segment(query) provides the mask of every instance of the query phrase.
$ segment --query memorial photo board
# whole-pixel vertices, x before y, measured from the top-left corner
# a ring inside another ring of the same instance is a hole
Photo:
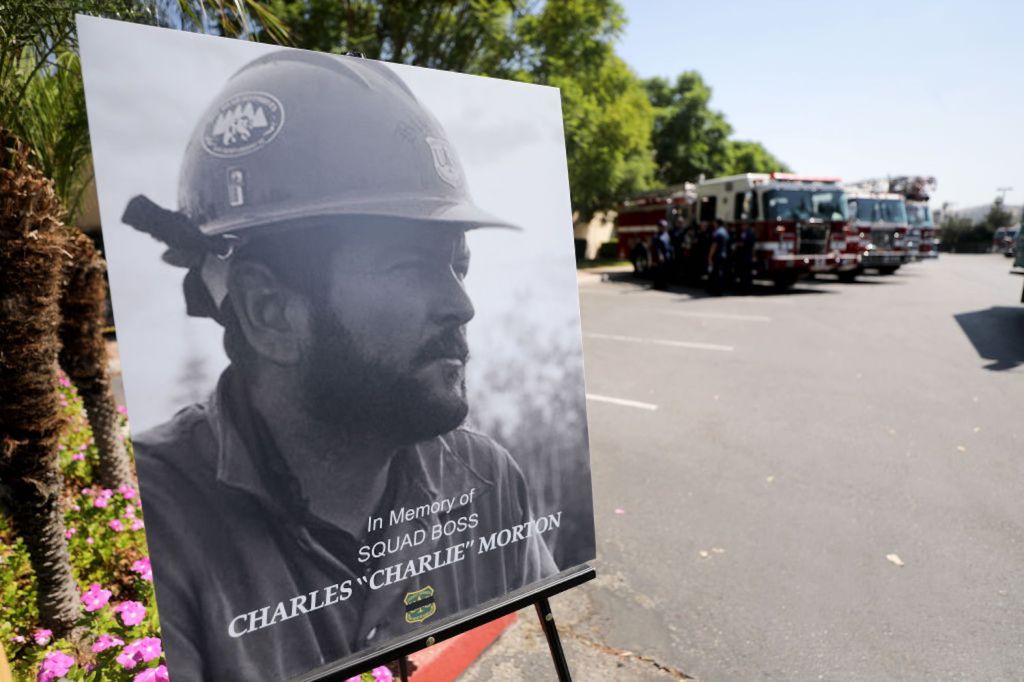
[[[595,549],[579,307],[560,95],[557,89],[79,16],[78,25],[95,173],[118,344],[169,675],[182,680],[286,680],[340,665],[529,589],[594,558]]]

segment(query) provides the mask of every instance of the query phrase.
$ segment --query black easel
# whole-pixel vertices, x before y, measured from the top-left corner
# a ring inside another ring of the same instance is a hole
[[[365,671],[398,660],[401,680],[408,682],[408,655],[460,634],[491,621],[531,605],[535,607],[547,640],[559,682],[571,682],[571,676],[548,599],[552,596],[596,578],[596,572],[592,567],[584,565],[566,571],[502,598],[484,604],[470,615],[449,618],[419,632],[396,641],[386,648],[353,657],[342,663],[328,664],[306,674],[292,678],[289,682],[342,682]]]
[[[571,682],[571,676],[554,620],[554,617],[548,599],[545,597],[540,599],[534,604],[548,644],[558,677],[559,682]]]

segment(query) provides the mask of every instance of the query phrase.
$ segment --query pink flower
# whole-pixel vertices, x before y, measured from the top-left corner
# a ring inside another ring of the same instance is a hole
[[[121,646],[124,644],[123,640],[108,634],[102,634],[93,645],[91,649],[93,653],[98,653],[115,646]]]
[[[25,637],[21,635],[13,635],[10,639],[15,642],[18,643],[24,643],[27,641]]]
[[[130,644],[122,650],[122,652],[117,655],[115,660],[126,669],[131,669],[135,667],[138,662],[136,659],[136,652],[132,644]]]
[[[107,604],[111,596],[111,591],[103,589],[98,583],[93,583],[86,592],[82,595],[81,600],[85,605],[86,611],[90,612],[97,611]],[[93,539],[88,538],[87,542]]]
[[[123,415],[127,415],[127,410],[126,406],[122,405],[118,405],[116,409],[118,413]]]
[[[49,629],[39,629],[33,633],[32,637],[36,644],[43,646],[49,643],[52,637],[52,631]]]
[[[146,613],[146,609],[140,602],[134,601],[126,601],[120,603],[113,608],[114,612],[119,614],[124,625],[129,626],[133,626],[144,620]]]
[[[128,517],[134,517],[136,513],[136,509],[134,505],[128,504],[126,506],[124,514]]]
[[[126,669],[131,669],[141,662],[147,662],[157,658],[162,654],[161,639],[154,637],[148,637],[130,642],[115,659]]]
[[[393,677],[389,668],[385,666],[379,666],[371,671],[375,682],[393,682]]]
[[[91,537],[87,537],[86,542],[89,546],[90,545],[94,544],[94,539]]]
[[[69,655],[59,651],[48,653],[42,662],[37,678],[39,682],[49,682],[64,677],[75,663],[75,659]]]
[[[71,383],[68,377],[64,374],[60,372],[58,379],[60,386],[65,387],[70,387]]]
[[[84,487],[81,491],[83,495],[87,496],[91,496],[95,493],[91,487]]]
[[[83,461],[86,459],[84,454],[79,452],[72,455],[71,459],[74,461]]]
[[[160,657],[162,653],[162,646],[161,639],[157,637],[148,637],[137,640],[138,648],[138,652],[143,662],[148,662]]]
[[[144,528],[144,522],[140,519],[135,519],[132,523],[130,527],[132,531],[136,531],[140,530]]]
[[[93,501],[93,506],[97,508],[105,508],[108,506],[109,502],[108,498],[103,497],[98,495]]]
[[[149,668],[139,673],[134,677],[133,682],[169,682],[169,678],[166,667],[167,666],[161,665],[154,668]]]
[[[148,557],[144,557],[132,563],[131,570],[139,574],[141,578],[147,581],[152,581],[153,577],[151,563],[150,559]]]
[[[136,675],[133,682],[169,682],[169,678],[166,667],[167,666],[161,665],[155,668],[150,668]]]
[[[117,532],[121,532],[125,529],[123,524],[120,519],[113,519],[108,522],[108,526],[112,529]]]
[[[135,497],[137,493],[133,487],[126,485],[122,485],[118,487],[118,492],[120,492],[125,499],[131,499]]]
[[[66,539],[69,539],[77,533],[76,529],[72,527],[72,528],[67,529],[65,533]]]

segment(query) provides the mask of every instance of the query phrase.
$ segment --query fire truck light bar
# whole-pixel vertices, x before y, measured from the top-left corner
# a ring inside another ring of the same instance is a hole
[[[836,183],[841,182],[841,178],[836,176],[812,176],[795,174],[791,173],[773,172],[771,175],[772,179],[783,181],[806,182]]]

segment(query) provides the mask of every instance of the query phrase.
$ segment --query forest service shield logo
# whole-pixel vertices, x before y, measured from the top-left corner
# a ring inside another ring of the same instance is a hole
[[[429,618],[436,613],[435,592],[433,586],[428,586],[419,590],[406,594],[403,600],[405,607],[405,619],[407,623],[414,624],[422,622]]]
[[[284,110],[280,100],[266,92],[249,92],[234,95],[218,107],[216,114],[205,125],[202,137],[202,144],[205,150],[214,156],[225,158],[242,156],[257,150],[272,141],[280,131],[284,122]]]
[[[432,154],[434,167],[441,180],[454,188],[458,188],[461,183],[461,171],[455,160],[455,156],[446,140],[429,136],[424,139],[430,148]]]

